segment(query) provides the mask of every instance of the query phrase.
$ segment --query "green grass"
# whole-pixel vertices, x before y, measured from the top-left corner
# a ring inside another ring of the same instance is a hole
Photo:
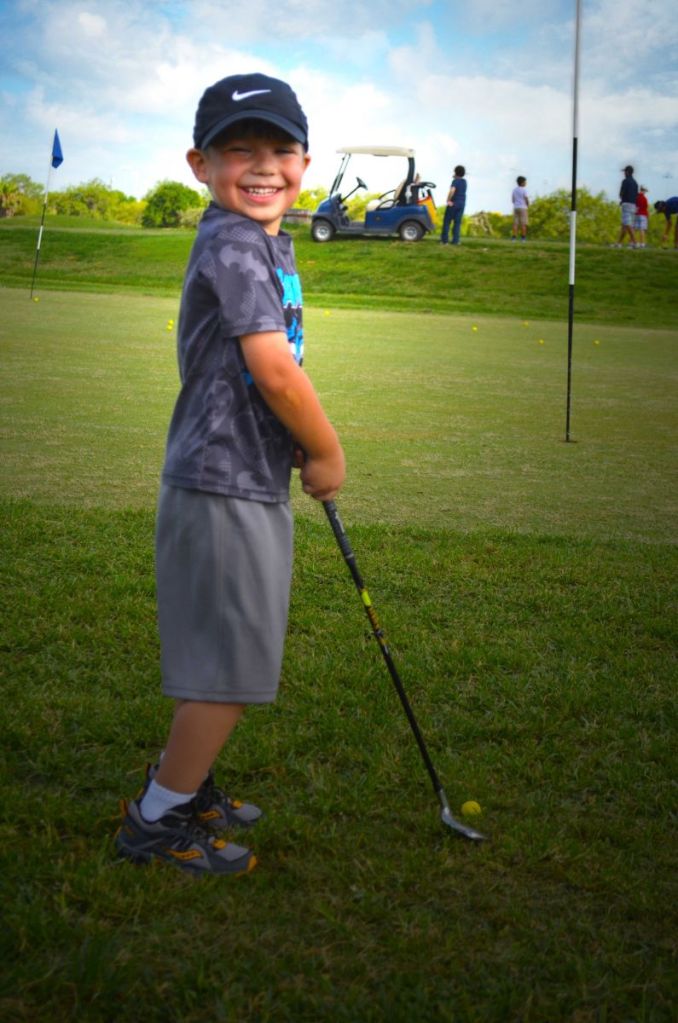
[[[433,236],[413,245],[387,239],[346,239],[324,245],[311,242],[307,225],[292,229],[306,300],[316,306],[504,316],[562,321],[568,317],[568,244],[532,241],[524,246],[504,241],[467,240],[460,248],[442,248]],[[48,227],[42,241],[38,281],[39,293],[50,289],[107,292],[115,289],[152,295],[178,296],[194,232],[184,231],[99,230],[96,226],[81,230]],[[581,245],[577,259],[576,317],[581,322],[663,328],[678,328],[675,294],[678,284],[678,254],[671,250],[611,251],[605,246]],[[0,222],[0,284],[16,287],[31,287],[37,234],[35,227]]]
[[[466,530],[492,528],[544,534],[668,541],[675,540],[675,334],[665,331],[580,326],[576,333],[573,375],[572,434],[577,443],[565,445],[566,331],[562,323],[312,309],[305,315],[309,339],[307,367],[343,437],[350,467],[344,498],[360,519]],[[47,292],[34,304],[20,291],[5,289],[2,294],[5,383],[0,419],[4,429],[4,479],[11,494],[49,502],[59,490],[61,502],[86,506],[151,507],[155,499],[167,424],[177,389],[175,334],[166,327],[177,315],[177,302],[158,298],[81,295]]]
[[[317,307],[308,311],[308,368],[346,444],[350,475],[339,504],[366,581],[453,808],[477,798],[490,844],[474,847],[441,828],[436,801],[347,572],[319,508],[295,491],[297,519],[294,589],[280,700],[248,714],[220,761],[219,774],[268,813],[251,838],[261,865],[245,880],[196,882],[166,868],[140,870],[115,860],[111,844],[118,798],[134,794],[146,763],[162,746],[170,711],[159,691],[153,572],[153,509],[167,421],[176,390],[174,298],[42,292],[39,304],[17,289],[3,289],[0,341],[4,388],[0,407],[2,548],[1,863],[3,918],[0,1017],[12,1021],[76,1019],[94,1023],[289,1023],[667,1023],[675,1018],[674,768],[676,619],[674,334],[661,330],[577,325],[572,444],[563,443],[566,328],[557,321],[392,313]]]
[[[136,790],[145,759],[161,746],[169,712],[158,693],[152,574],[152,512],[82,511],[15,503],[4,506],[5,532],[14,555],[2,592],[13,594],[3,622],[9,639],[3,706],[5,820],[3,838],[5,1019],[295,1021],[371,1021],[670,1020],[672,1011],[671,780],[670,597],[673,562],[657,546],[490,535],[463,537],[450,531],[355,526],[351,535],[418,715],[455,808],[466,796],[480,800],[491,843],[478,849],[442,829],[423,768],[326,528],[303,517],[298,525],[295,591],[280,701],[247,717],[223,762],[236,789],[259,801],[269,813],[253,838],[261,863],[250,879],[196,883],[167,869],[143,870],[115,862],[110,844],[117,798]]]
[[[92,217],[86,217],[79,215],[57,214],[49,214],[45,219],[45,230],[66,229],[78,232],[102,231],[119,233],[126,232],[139,232],[147,229],[142,229],[140,224],[129,224],[118,221],[110,221]],[[16,218],[3,218],[0,222],[0,230],[11,231],[17,229],[21,230],[27,228],[37,233],[42,221],[42,213],[38,214],[22,215]]]

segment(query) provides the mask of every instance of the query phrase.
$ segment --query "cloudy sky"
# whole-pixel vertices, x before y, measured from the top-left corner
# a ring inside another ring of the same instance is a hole
[[[205,87],[228,74],[259,70],[289,80],[310,117],[312,161],[305,184],[330,186],[341,145],[398,145],[415,147],[421,176],[438,184],[437,200],[442,203],[454,164],[466,164],[469,182],[468,210],[508,210],[515,175],[525,174],[532,196],[570,185],[575,0],[230,0],[0,0],[0,173],[24,173],[45,184],[53,132],[58,127],[65,159],[50,181],[54,189],[96,178],[139,198],[163,178],[193,183],[183,155],[190,144],[195,105]],[[678,20],[674,0],[582,0],[579,150],[579,183],[616,198],[623,165],[635,164],[639,182],[649,185],[651,201],[678,193]],[[383,160],[355,167],[373,192],[391,188],[403,176],[400,161]]]

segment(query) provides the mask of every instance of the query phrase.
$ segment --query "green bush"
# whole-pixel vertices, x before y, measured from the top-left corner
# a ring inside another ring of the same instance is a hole
[[[185,209],[179,214],[179,226],[184,228],[197,229],[204,213],[205,207],[203,206]]]
[[[107,186],[98,178],[70,187],[62,191],[54,191],[49,194],[48,212],[69,216],[85,216],[100,220],[109,220],[120,219],[124,222],[133,222],[134,211],[137,201],[118,190],[114,190]]]
[[[141,221],[143,227],[163,228],[180,226],[182,213],[190,209],[204,209],[208,202],[207,197],[179,182],[166,180],[156,185],[145,197],[146,204]]]
[[[314,211],[317,207],[328,195],[327,189],[323,188],[314,188],[312,189],[302,190],[299,194],[293,208]]]
[[[474,237],[508,238],[511,233],[512,218],[508,215],[497,212],[481,211],[463,219],[462,236]],[[442,223],[443,208],[440,218]]]
[[[112,202],[106,219],[125,224],[129,224],[140,225],[146,204],[144,200],[137,200],[132,197],[126,197],[122,200]]]
[[[583,242],[603,242],[612,238],[618,230],[619,220],[619,209],[618,204],[607,199],[604,193],[592,194],[585,188],[577,189],[577,239]],[[529,217],[530,225],[529,234],[537,238],[557,240],[568,240],[570,232],[570,220],[571,192],[565,189],[560,189],[546,196],[536,198],[530,206]]]
[[[32,181],[30,177],[24,174],[8,174],[0,177],[0,217],[8,217],[26,215],[32,215],[39,211],[43,193],[41,186]]]

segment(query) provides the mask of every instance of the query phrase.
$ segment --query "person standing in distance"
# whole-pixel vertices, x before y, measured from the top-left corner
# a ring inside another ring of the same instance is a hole
[[[633,176],[634,168],[628,164],[624,169],[624,175],[619,192],[621,212],[621,226],[618,240],[614,247],[622,247],[624,238],[628,235],[631,245],[635,246],[634,222],[636,211],[636,204],[638,193],[638,186]]]
[[[457,165],[454,170],[454,176],[447,197],[440,240],[441,244],[448,244],[450,227],[453,226],[452,244],[457,246],[460,242],[460,231],[466,202],[467,182],[465,178],[465,168],[461,165]]]
[[[647,194],[648,190],[646,186],[641,185],[637,196],[636,205],[636,213],[634,223],[634,229],[636,236],[636,248],[646,248],[646,234],[648,226],[648,205]]]
[[[519,230],[521,240],[525,243],[528,223],[528,215],[529,199],[526,189],[526,178],[523,176],[518,176],[516,180],[516,186],[512,192],[513,217],[512,238],[515,242]]]

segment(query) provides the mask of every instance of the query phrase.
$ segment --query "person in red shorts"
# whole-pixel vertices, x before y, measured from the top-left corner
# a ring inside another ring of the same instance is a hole
[[[636,201],[636,212],[634,221],[634,225],[636,240],[636,248],[646,248],[646,235],[648,223],[648,212],[647,187],[641,184]]]

